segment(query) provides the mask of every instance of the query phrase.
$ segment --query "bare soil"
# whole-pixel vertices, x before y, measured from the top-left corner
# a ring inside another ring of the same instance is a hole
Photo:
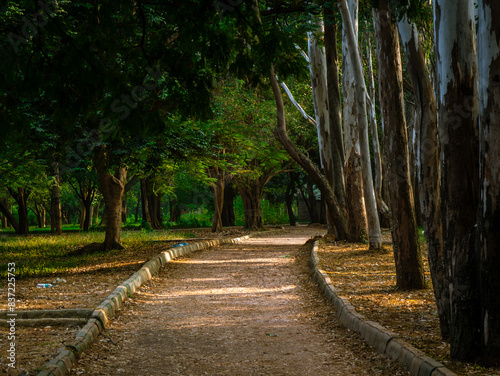
[[[310,247],[300,247],[312,236],[324,233],[324,228],[299,227],[282,234],[251,239],[241,244],[218,247],[172,262],[130,299],[104,333],[82,357],[70,375],[319,375],[405,375],[398,365],[372,350],[356,335],[341,327],[332,308],[319,293],[316,285],[311,281],[307,263]]]

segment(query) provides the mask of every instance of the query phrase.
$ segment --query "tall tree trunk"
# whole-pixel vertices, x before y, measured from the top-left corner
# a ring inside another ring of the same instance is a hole
[[[479,88],[480,103],[479,110],[480,168],[480,206],[478,222],[477,253],[480,257],[480,263],[479,267],[481,308],[480,316],[481,340],[481,358],[486,365],[500,367],[500,300],[497,295],[500,290],[500,252],[498,251],[500,242],[500,96],[500,25],[497,20],[500,15],[500,2],[492,0],[479,0],[478,58],[480,83]]]
[[[448,287],[446,276],[445,256],[443,246],[441,212],[441,204],[439,162],[439,132],[437,120],[436,105],[433,87],[427,67],[423,49],[420,42],[416,25],[410,24],[405,16],[398,24],[399,29],[407,61],[407,65],[413,87],[417,109],[420,113],[415,124],[418,145],[417,156],[419,195],[421,211],[428,252],[429,263],[440,323],[441,333],[444,339],[449,339],[450,305]]]
[[[345,212],[338,203],[334,193],[326,178],[308,157],[297,149],[290,139],[286,129],[286,123],[283,100],[278,81],[274,73],[274,67],[271,67],[270,76],[270,80],[276,102],[277,114],[277,125],[275,131],[276,135],[289,154],[306,172],[314,181],[324,196],[330,211],[333,214],[336,228],[340,238],[350,239],[348,232]]]
[[[333,166],[333,153],[332,148],[335,144],[330,124],[329,109],[329,103],[327,85],[327,78],[326,63],[324,51],[317,43],[314,33],[308,32],[308,53],[310,61],[309,65],[316,121],[321,165],[324,175],[333,190],[335,186],[335,180]],[[326,216],[327,228],[329,234],[334,234],[335,230],[333,215],[327,210]],[[323,23],[319,17],[315,17],[319,32],[323,32]]]
[[[323,8],[324,18],[324,36],[326,67],[329,114],[329,118],[332,142],[333,174],[333,189],[340,206],[345,208],[347,214],[348,212],[346,206],[346,195],[344,173],[344,147],[342,125],[342,107],[339,84],[339,64],[337,50],[337,25],[335,17],[335,13],[332,6],[327,5]],[[344,240],[339,238],[337,231],[337,239]],[[349,215],[347,219],[349,223]]]
[[[338,3],[345,28],[351,64],[354,70],[354,76],[356,84],[356,102],[361,160],[363,179],[363,189],[369,232],[369,245],[370,249],[378,249],[382,248],[382,239],[373,184],[371,169],[366,108],[366,88],[364,78],[364,71],[359,54],[357,38],[352,23],[349,8],[346,0],[340,0]]]
[[[443,239],[449,283],[449,293],[451,301],[450,332],[451,358],[466,361],[473,360],[481,347],[480,336],[480,303],[478,286],[477,259],[475,251],[475,241],[479,195],[479,154],[477,118],[478,112],[476,75],[477,71],[474,25],[474,7],[473,0],[434,0],[435,45],[437,72],[439,124],[442,162],[441,166],[442,182],[441,188],[443,232]]]
[[[425,287],[424,273],[414,206],[413,193],[410,177],[408,142],[404,110],[402,76],[402,67],[400,57],[399,38],[396,26],[391,20],[391,14],[389,9],[388,0],[379,0],[379,9],[373,9],[373,15],[377,46],[377,53],[379,84],[379,91],[384,129],[384,148],[392,223],[391,228],[396,269],[397,286],[403,290],[420,289]]]
[[[367,46],[366,51],[367,68],[368,72],[368,89],[369,99],[367,108],[370,121],[370,132],[372,141],[374,168],[374,189],[376,198],[377,208],[385,221],[389,222],[390,218],[389,209],[383,198],[383,174],[382,155],[380,146],[376,113],[376,94],[372,60],[372,45],[369,31],[364,34]]]
[[[342,55],[343,103],[344,140],[345,146],[344,153],[346,162],[351,165],[347,168],[361,168],[361,162],[354,159],[360,158],[360,145],[358,123],[358,117],[356,101],[357,92],[356,83],[354,75],[354,65],[349,54],[349,49],[352,48],[347,41],[348,35],[347,26],[344,22],[342,36]],[[351,171],[345,175],[345,182],[347,197],[354,202],[347,202],[347,214],[351,237],[351,241],[360,241],[367,236],[367,216],[365,204],[363,196],[363,174]],[[358,38],[358,0],[348,0],[351,23],[354,30],[356,41]],[[357,231],[355,234],[351,231]]]

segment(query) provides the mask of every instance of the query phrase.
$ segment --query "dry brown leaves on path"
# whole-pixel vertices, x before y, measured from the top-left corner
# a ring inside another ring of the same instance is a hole
[[[392,246],[389,242],[384,253],[369,251],[367,244],[357,244],[339,242],[335,243],[324,242],[320,244],[320,248],[318,252],[322,269],[326,271],[339,294],[347,297],[359,313],[400,335],[404,339],[430,356],[446,365],[451,370],[459,375],[500,375],[500,369],[485,369],[476,365],[453,362],[449,360],[449,344],[442,341],[440,334],[439,323],[429,270],[426,251],[423,259],[426,276],[429,286],[425,290],[411,291],[401,291],[396,288],[396,278]],[[386,230],[385,239],[390,241],[390,235]]]

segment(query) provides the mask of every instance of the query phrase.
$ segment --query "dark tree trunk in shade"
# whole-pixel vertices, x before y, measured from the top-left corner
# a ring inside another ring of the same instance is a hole
[[[396,277],[398,287],[404,290],[415,289],[421,289],[425,287],[423,266],[417,227],[410,174],[407,129],[404,111],[402,79],[402,67],[400,58],[399,37],[396,26],[391,20],[391,14],[389,10],[388,0],[379,0],[379,9],[373,9],[373,14],[377,47],[377,54],[379,81],[379,92],[382,116],[384,124],[384,142],[385,162],[387,174],[387,182],[389,190],[389,205],[391,212],[393,245],[396,268]]]
[[[234,198],[236,197],[237,193],[234,188],[232,184],[227,184],[224,190],[224,203],[222,211],[222,224],[224,227],[231,226],[235,226]]]
[[[446,263],[443,245],[443,230],[441,216],[441,204],[439,164],[439,134],[435,96],[426,63],[423,49],[419,40],[416,25],[410,24],[405,17],[398,24],[406,57],[408,70],[412,84],[416,106],[415,127],[416,138],[415,142],[418,146],[416,154],[418,196],[428,252],[429,263],[440,323],[441,333],[444,339],[449,339],[450,312],[449,285],[446,275]]]
[[[450,300],[450,336],[451,358],[464,361],[474,361],[481,348],[480,334],[482,325],[479,286],[478,259],[475,250],[479,196],[479,149],[477,117],[478,113],[478,97],[476,80],[477,72],[477,57],[475,52],[474,11],[472,0],[434,0],[435,47],[438,93],[439,132],[441,147],[441,189],[443,233],[443,245],[444,249]]]

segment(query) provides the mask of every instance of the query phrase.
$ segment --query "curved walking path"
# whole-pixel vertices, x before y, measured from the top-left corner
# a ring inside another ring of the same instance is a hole
[[[343,329],[337,321],[334,312],[311,281],[307,265],[308,253],[299,251],[304,243],[313,236],[325,233],[321,228],[299,227],[280,234],[249,239],[240,244],[224,245],[169,263],[152,281],[145,285],[129,300],[92,347],[83,355],[70,375],[313,375],[386,375],[404,374],[391,361],[367,347],[358,336]]]

